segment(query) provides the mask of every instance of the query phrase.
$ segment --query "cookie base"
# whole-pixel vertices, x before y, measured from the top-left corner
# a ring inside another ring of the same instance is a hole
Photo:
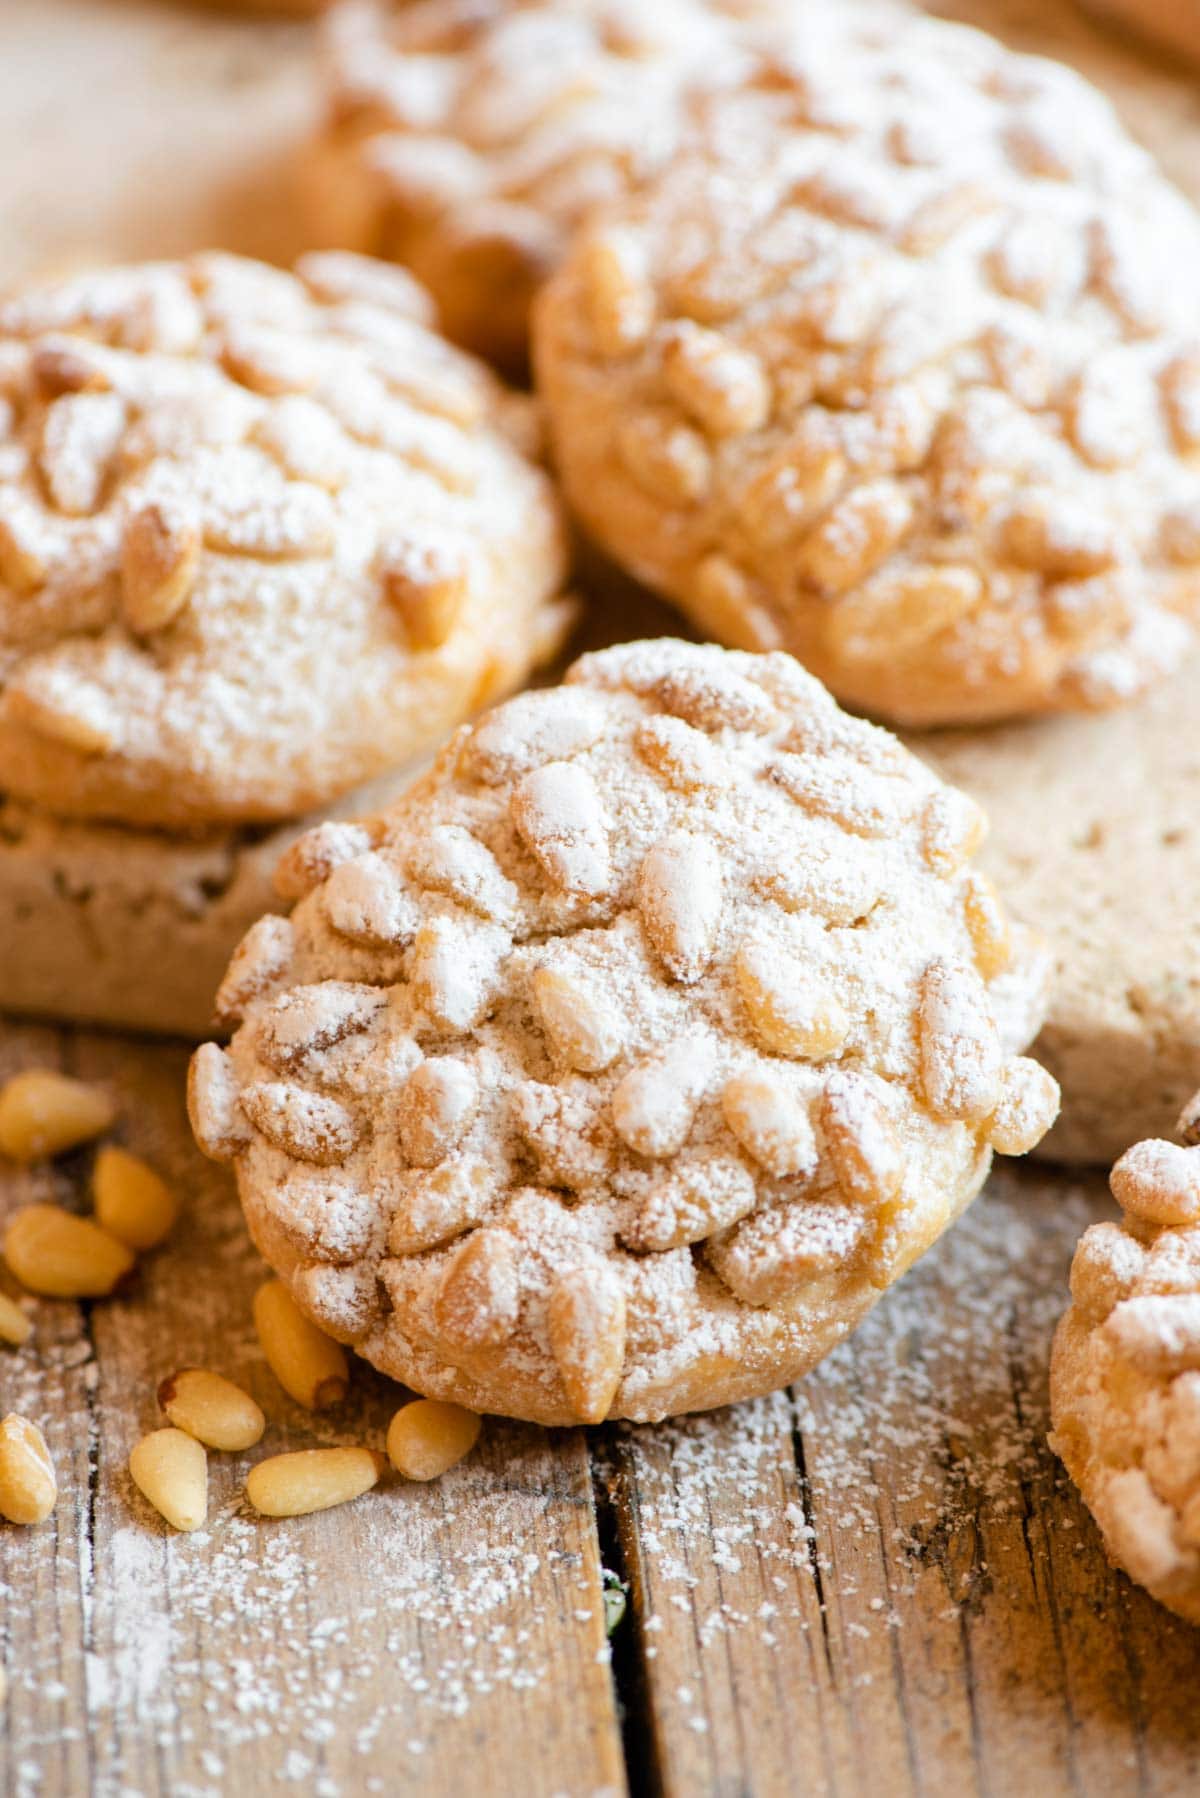
[[[410,764],[346,795],[336,806],[279,828],[257,831],[231,830],[199,838],[58,820],[10,800],[0,806],[0,1011],[190,1038],[204,1037],[213,1030],[213,998],[234,949],[250,925],[265,912],[284,909],[271,884],[274,867],[288,844],[320,818],[376,810],[409,783],[420,764]]]

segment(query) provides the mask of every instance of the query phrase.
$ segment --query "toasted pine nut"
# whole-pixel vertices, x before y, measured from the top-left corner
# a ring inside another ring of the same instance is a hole
[[[108,1096],[95,1088],[49,1069],[30,1069],[11,1078],[0,1091],[0,1152],[21,1163],[58,1154],[102,1134],[113,1122],[117,1111]]]
[[[190,1531],[202,1526],[207,1516],[207,1456],[201,1443],[184,1431],[168,1427],[151,1432],[136,1445],[129,1458],[129,1470],[134,1482],[151,1505],[177,1530]]]
[[[245,1450],[260,1440],[265,1428],[265,1418],[259,1406],[238,1386],[219,1374],[201,1368],[184,1368],[163,1380],[158,1387],[158,1402],[172,1423],[210,1448],[226,1451]]]
[[[282,1282],[272,1279],[259,1288],[254,1300],[254,1320],[261,1347],[273,1373],[289,1396],[308,1409],[324,1409],[344,1399],[350,1379],[345,1352],[304,1316]]]
[[[137,1253],[150,1250],[162,1242],[173,1226],[178,1210],[177,1199],[165,1182],[148,1164],[119,1147],[105,1144],[97,1153],[93,1181],[95,1214],[100,1225]]]
[[[386,1465],[384,1457],[362,1447],[342,1447],[285,1453],[265,1459],[249,1471],[246,1486],[248,1499],[260,1513],[270,1516],[302,1515],[356,1499],[376,1484]]]
[[[15,1346],[20,1346],[29,1338],[33,1327],[31,1319],[7,1294],[0,1292],[0,1340]]]
[[[44,1437],[36,1425],[15,1414],[8,1414],[0,1424],[0,1514],[12,1523],[26,1525],[39,1523],[49,1516],[57,1500],[57,1483],[54,1469]]]
[[[47,1297],[72,1298],[108,1296],[134,1265],[134,1257],[130,1250],[98,1225],[50,1204],[34,1203],[17,1212],[9,1224],[4,1243],[4,1256],[11,1273],[28,1289]]]
[[[403,1406],[393,1417],[387,1435],[387,1453],[393,1467],[409,1480],[426,1481],[439,1477],[471,1451],[480,1434],[482,1418],[456,1404],[420,1398]]]

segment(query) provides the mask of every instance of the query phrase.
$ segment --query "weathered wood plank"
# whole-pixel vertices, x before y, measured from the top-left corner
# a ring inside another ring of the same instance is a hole
[[[29,1798],[42,1780],[47,1791],[82,1792],[88,1788],[90,1757],[83,1721],[86,1713],[93,1458],[97,1447],[93,1403],[95,1366],[87,1321],[78,1306],[46,1303],[35,1307],[35,1334],[20,1352],[0,1346],[0,1414],[16,1411],[33,1419],[43,1430],[57,1469],[63,1498],[50,1521],[38,1530],[36,1544],[18,1561],[8,1554],[18,1532],[0,1522],[0,1663],[7,1673],[8,1697],[0,1739],[0,1789],[14,1798]],[[25,1064],[59,1062],[58,1035],[49,1029],[26,1026],[0,1031],[0,1081]],[[70,1184],[57,1169],[39,1168],[4,1173],[2,1218],[11,1204],[63,1198]],[[25,1679],[25,1669],[37,1669],[36,1679]],[[6,1291],[18,1291],[4,1274]]]
[[[1184,1794],[1200,1783],[1200,1633],[1179,1623],[1107,1567],[1094,1528],[1046,1444],[1048,1339],[1063,1301],[1067,1263],[1082,1225],[1106,1203],[1099,1182],[1084,1190],[1050,1174],[1002,1174],[964,1222],[795,1393],[713,1416],[613,1434],[610,1468],[645,1669],[650,1723],[666,1792],[851,1794],[1088,1792]]]
[[[191,1148],[182,1107],[183,1049],[91,1036],[9,1029],[2,1040],[6,1065],[58,1061],[119,1095],[121,1139],[164,1171],[185,1197],[185,1212],[166,1249],[144,1260],[127,1295],[97,1306],[37,1305],[38,1344],[3,1357],[3,1405],[24,1410],[48,1429],[63,1492],[54,1520],[37,1531],[0,1530],[0,1628],[11,1691],[4,1790],[71,1794],[85,1790],[153,1794],[271,1789],[282,1780],[320,1793],[492,1791],[513,1796],[624,1791],[623,1757],[608,1668],[590,1474],[583,1437],[491,1421],[473,1458],[428,1488],[393,1480],[352,1507],[308,1518],[268,1523],[244,1508],[244,1469],[265,1452],[341,1439],[381,1444],[401,1389],[357,1368],[351,1401],[334,1416],[313,1419],[285,1398],[262,1361],[250,1321],[250,1295],[264,1271],[248,1242],[228,1179]],[[139,1434],[158,1423],[155,1384],[177,1365],[216,1365],[251,1389],[272,1421],[263,1445],[246,1456],[210,1456],[210,1524],[190,1537],[172,1535],[131,1487],[125,1462]],[[87,1155],[63,1173],[0,1174],[0,1214],[49,1183],[70,1203],[86,1203]]]

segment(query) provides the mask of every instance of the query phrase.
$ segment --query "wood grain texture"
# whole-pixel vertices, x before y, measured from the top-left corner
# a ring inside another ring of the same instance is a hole
[[[1200,1633],[1173,1619],[1106,1565],[1093,1524],[1047,1446],[1047,1349],[1079,1228],[1107,1206],[1099,1184],[1083,1189],[1055,1176],[999,1174],[968,1218],[882,1303],[864,1327],[792,1393],[708,1417],[611,1435],[606,1473],[634,1595],[636,1632],[657,1759],[666,1793],[916,1794],[1191,1793],[1200,1787]]]
[[[491,1421],[471,1459],[429,1487],[392,1479],[351,1507],[307,1518],[268,1522],[248,1511],[241,1492],[247,1466],[269,1452],[341,1440],[379,1447],[403,1390],[357,1366],[351,1400],[333,1416],[312,1418],[285,1397],[262,1360],[250,1322],[250,1296],[265,1270],[249,1245],[229,1179],[194,1151],[182,1107],[183,1049],[9,1026],[0,1045],[0,1076],[21,1065],[60,1065],[113,1091],[121,1105],[118,1138],[155,1164],[184,1197],[184,1214],[166,1249],[144,1259],[127,1294],[90,1306],[38,1302],[36,1339],[0,1360],[0,1403],[33,1418],[47,1432],[62,1491],[53,1520],[33,1531],[0,1527],[0,1639],[9,1688],[7,1726],[0,1740],[0,1789],[9,1794],[261,1792],[290,1783],[321,1794],[482,1790],[519,1798],[562,1790],[619,1794],[626,1783],[609,1671],[589,1466],[583,1435]],[[173,1534],[130,1485],[126,1458],[143,1431],[161,1424],[154,1393],[161,1377],[187,1364],[214,1366],[250,1389],[271,1420],[264,1442],[246,1455],[211,1455],[209,1525],[189,1537]],[[0,1218],[36,1193],[86,1209],[91,1152],[81,1152],[60,1169],[0,1174]]]
[[[1177,1623],[1106,1565],[1094,1527],[1046,1446],[1046,1349],[1074,1240],[1104,1195],[1050,1175],[1007,1176],[844,1348],[791,1394],[656,1429],[611,1430],[584,1437],[491,1422],[473,1459],[428,1489],[392,1483],[343,1511],[272,1524],[248,1516],[239,1497],[246,1466],[260,1453],[326,1439],[380,1441],[397,1389],[360,1368],[347,1411],[315,1422],[285,1400],[260,1360],[248,1300],[260,1273],[225,1177],[195,1156],[181,1118],[182,1049],[14,1025],[0,1032],[0,1071],[50,1062],[111,1083],[123,1099],[122,1137],[176,1180],[186,1202],[180,1230],[119,1300],[91,1307],[39,1303],[33,1343],[0,1356],[0,1407],[33,1415],[47,1430],[63,1493],[53,1521],[30,1533],[0,1526],[0,1655],[9,1679],[0,1738],[0,1791],[15,1798],[188,1798],[296,1790],[326,1798],[381,1792],[579,1798],[626,1790],[715,1798],[920,1793],[1175,1795],[1200,1790],[1200,1633]],[[211,242],[287,260],[302,244],[289,193],[291,156],[312,115],[308,29],[146,0],[6,0],[0,15],[0,131],[20,152],[0,160],[0,280],[86,257],[168,254]],[[211,1458],[210,1524],[191,1538],[171,1536],[128,1484],[126,1454],[155,1416],[156,1379],[185,1362],[210,1362],[247,1384],[271,1416],[269,1437],[251,1456]],[[1104,85],[1175,177],[1200,197],[1200,89],[1085,20],[1067,0],[948,0],[937,8],[1069,60]],[[37,1195],[85,1205],[89,1154],[50,1169],[0,1173],[0,1213]],[[627,1766],[603,1636],[597,1523],[608,1553],[622,1557],[634,1600],[615,1640]],[[594,640],[671,629],[672,615],[605,581]]]
[[[1080,1228],[1108,1203],[1098,1183],[1084,1189],[1044,1173],[996,1178],[990,1196],[853,1338],[793,1395],[653,1431],[628,1431],[612,1440],[604,1465],[634,1596],[639,1662],[657,1766],[668,1793],[1042,1793],[1185,1794],[1200,1787],[1200,1633],[1170,1617],[1107,1564],[1092,1520],[1046,1444],[1048,1344]],[[928,9],[996,32],[1016,48],[1062,57],[1100,85],[1177,182],[1200,201],[1200,89],[1166,60],[1152,61],[1060,0],[939,0]]]

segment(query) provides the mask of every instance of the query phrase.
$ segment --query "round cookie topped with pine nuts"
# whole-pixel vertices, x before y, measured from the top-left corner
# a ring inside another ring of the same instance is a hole
[[[1070,1277],[1072,1303],[1056,1332],[1051,1368],[1052,1446],[1061,1457],[1096,1519],[1111,1559],[1171,1610],[1200,1625],[1200,1147],[1147,1139],[1128,1150],[1114,1166],[1110,1186],[1125,1215],[1088,1228],[1076,1249]],[[1180,1131],[1191,1145],[1200,1142],[1200,1094],[1180,1118]]]
[[[328,115],[308,158],[307,192],[317,238],[408,264],[433,293],[449,336],[511,370],[526,365],[530,306],[540,285],[559,262],[582,218],[669,157],[685,122],[685,95],[696,83],[730,79],[741,69],[756,28],[781,22],[790,0],[498,0],[430,0],[418,6],[387,0],[352,0],[333,9],[323,32],[323,73]]]
[[[1124,703],[1182,661],[1200,611],[1200,218],[1122,130],[1108,102],[1065,67],[1013,54],[987,36],[918,15],[884,22],[853,7],[801,7],[795,26],[742,77],[693,101],[694,127],[666,165],[582,232],[537,302],[533,355],[566,490],[588,531],[627,569],[676,600],[707,634],[744,649],[789,649],[854,707],[913,726]]]
[[[553,646],[562,621],[563,525],[549,482],[517,443],[529,434],[529,411],[484,368],[434,334],[430,300],[404,272],[343,255],[309,256],[293,275],[226,255],[198,255],[185,262],[104,269],[24,292],[0,303],[0,791],[53,817],[175,829],[299,817],[424,749],[488,699],[518,683]]]
[[[996,895],[969,864],[985,824],[977,808],[878,728],[848,717],[795,661],[657,639],[582,657],[559,688],[522,694],[456,734],[424,777],[383,816],[321,829],[300,840],[278,870],[292,916],[263,918],[236,953],[217,1003],[236,1029],[228,1051],[208,1043],[193,1060],[189,1107],[200,1146],[234,1165],[252,1234],[306,1313],[389,1373],[429,1396],[551,1423],[665,1416],[767,1391],[813,1365],[962,1210],[983,1183],[993,1149],[1021,1154],[1050,1126],[1058,1106],[1055,1082],[1020,1052],[1038,1026],[1044,957],[1008,926]]]

